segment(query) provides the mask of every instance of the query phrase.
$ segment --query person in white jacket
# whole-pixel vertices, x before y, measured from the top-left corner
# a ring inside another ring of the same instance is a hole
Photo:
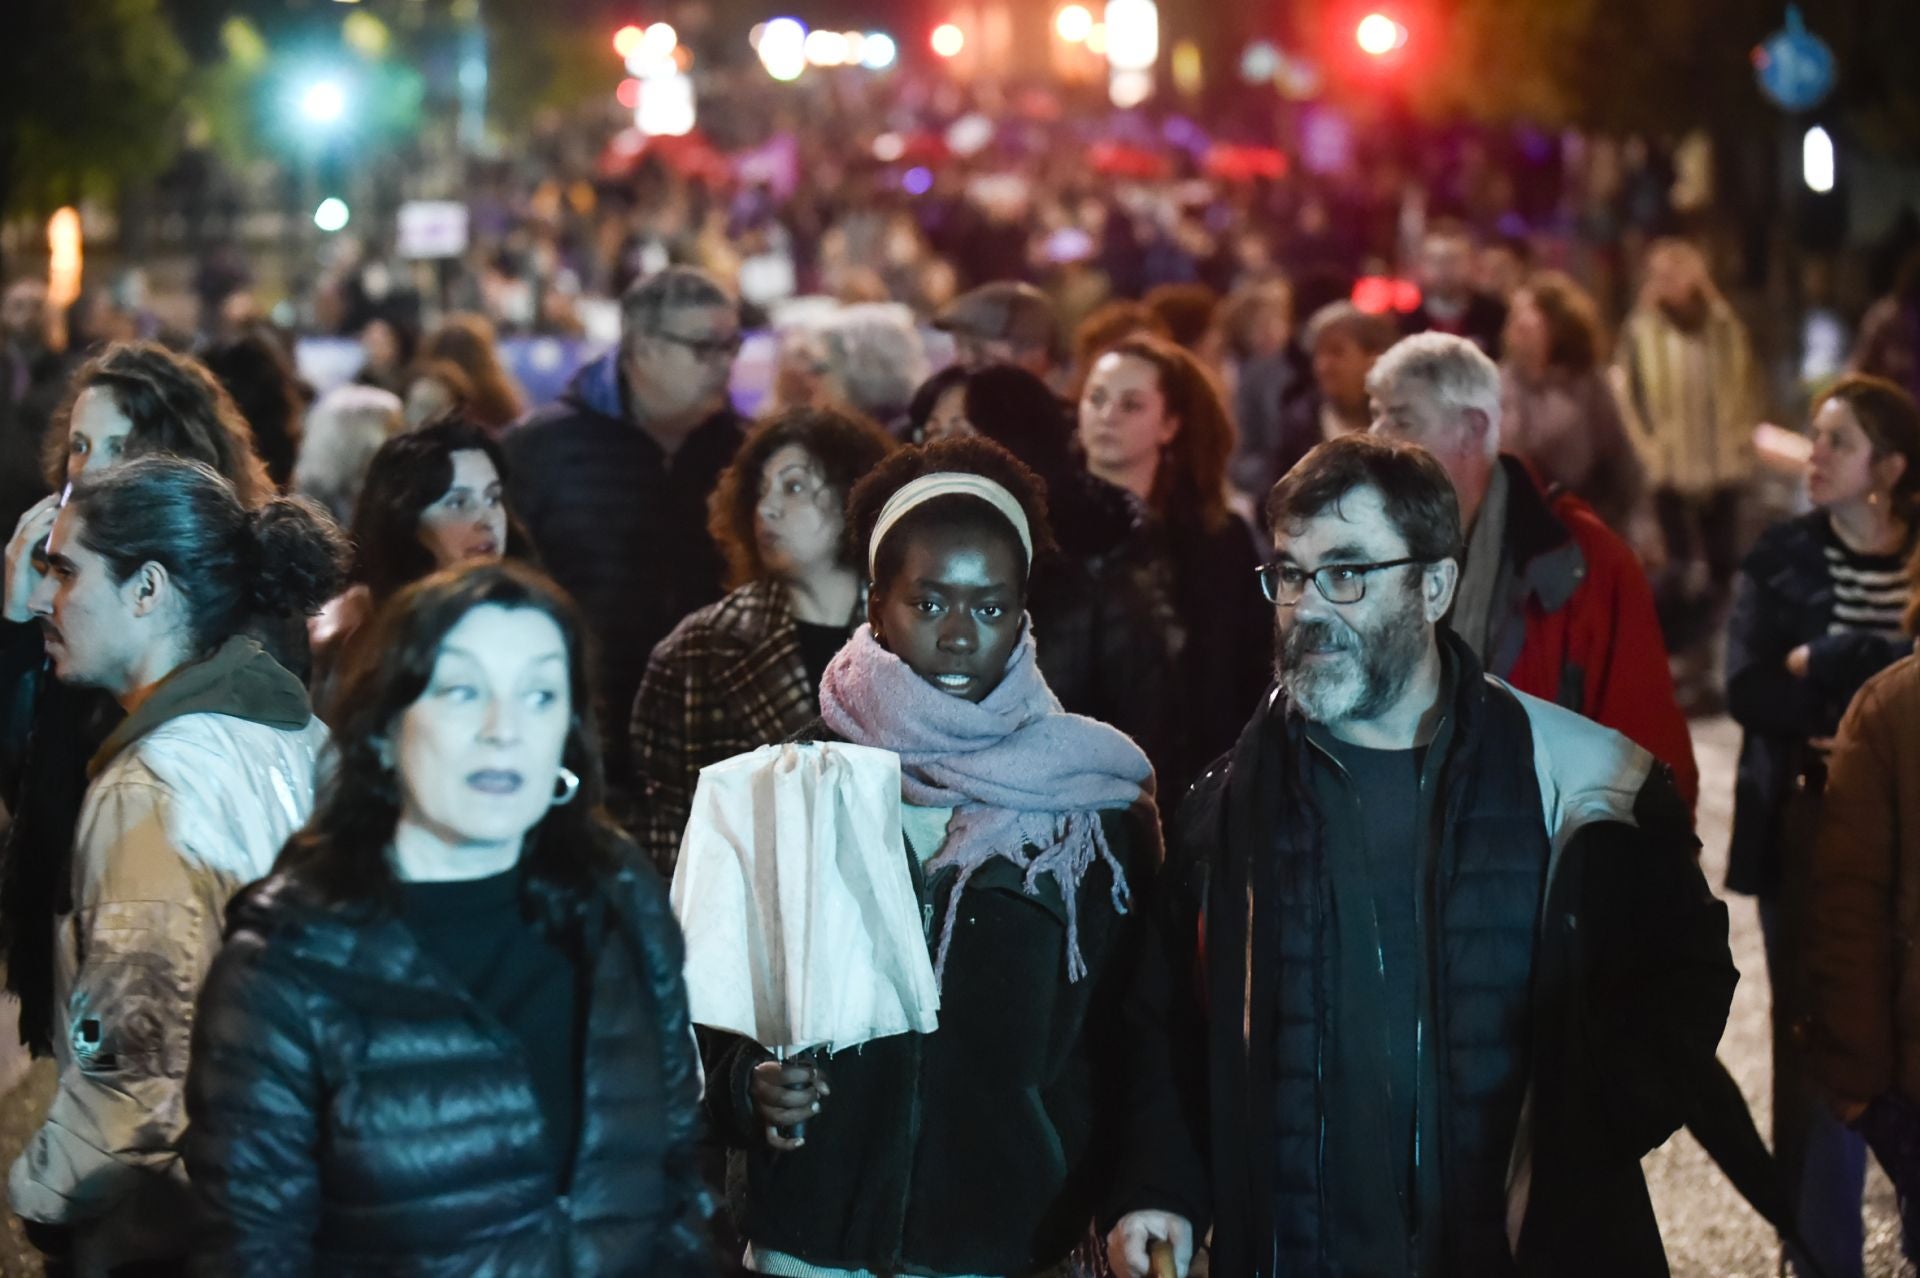
[[[338,587],[345,541],[325,514],[301,500],[278,499],[248,510],[228,482],[203,464],[151,456],[81,480],[58,516],[48,542],[49,573],[30,601],[58,679],[110,691],[128,714],[92,761],[73,857],[73,911],[57,922],[54,960],[59,1084],[48,1116],[10,1172],[10,1201],[43,1251],[69,1257],[75,1275],[175,1273],[190,1245],[193,1215],[178,1150],[185,1123],[183,1088],[196,994],[220,943],[225,905],[238,888],[266,873],[285,840],[308,818],[326,730],[311,712],[305,688],[246,633],[253,620],[316,610]]]

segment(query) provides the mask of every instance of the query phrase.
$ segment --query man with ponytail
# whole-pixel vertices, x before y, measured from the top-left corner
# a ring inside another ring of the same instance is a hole
[[[157,455],[82,478],[54,521],[46,551],[50,569],[29,600],[58,679],[110,693],[127,714],[92,760],[73,852],[73,909],[56,922],[53,959],[59,1087],[47,1118],[10,1174],[10,1200],[44,1251],[70,1251],[75,1274],[175,1273],[190,1244],[192,1212],[178,1151],[185,1122],[182,1094],[195,997],[219,944],[225,903],[242,885],[267,873],[277,852],[311,810],[316,760],[327,739],[300,682],[244,632],[255,617],[312,613],[336,590],[344,566],[345,542],[326,516],[304,502],[279,498],[249,509],[229,482],[205,465]]]

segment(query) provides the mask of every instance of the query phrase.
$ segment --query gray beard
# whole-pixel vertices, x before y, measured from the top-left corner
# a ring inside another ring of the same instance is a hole
[[[1407,690],[1426,646],[1428,630],[1417,594],[1375,629],[1364,633],[1339,623],[1320,621],[1303,622],[1282,638],[1276,627],[1276,674],[1282,691],[1308,721],[1328,725],[1351,721],[1370,722],[1394,706]],[[1331,641],[1341,649],[1338,659],[1305,664],[1306,653]]]

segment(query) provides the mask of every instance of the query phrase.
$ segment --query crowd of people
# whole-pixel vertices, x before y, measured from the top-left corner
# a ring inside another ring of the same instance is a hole
[[[1726,910],[1700,871],[1690,711],[1723,704],[1744,729],[1728,890],[1760,899],[1776,1023],[1771,1217],[1804,1273],[1859,1274],[1861,1177],[1870,1147],[1910,1204],[1920,1192],[1920,1019],[1905,938],[1920,892],[1916,527],[1920,522],[1920,408],[1896,381],[1860,370],[1824,391],[1811,418],[1804,506],[1745,548],[1761,390],[1746,333],[1690,243],[1660,240],[1616,344],[1590,295],[1560,271],[1515,269],[1496,295],[1468,228],[1437,223],[1420,246],[1420,305],[1386,314],[1266,271],[1222,296],[1192,280],[1063,316],[1055,295],[1009,279],[954,294],[929,317],[954,361],[884,306],[783,333],[772,398],[749,420],[728,393],[747,315],[730,283],[686,264],[645,272],[620,296],[620,337],[551,404],[525,404],[479,315],[450,315],[425,337],[375,322],[358,381],[312,400],[278,331],[249,321],[192,355],[118,334],[52,348],[32,280],[6,290],[0,404],[8,541],[0,654],[1,935],[23,1043],[58,1065],[54,1103],[9,1177],[10,1202],[54,1270],[84,1275],[357,1273],[939,1275],[1185,1274],[1204,1251],[1215,1274],[1664,1274],[1665,1259],[1638,1160],[1684,1125],[1704,1131],[1734,982]],[[876,748],[899,758],[900,862],[940,987],[939,1028],[793,1057],[693,1020],[668,890],[705,768],[792,741]]]

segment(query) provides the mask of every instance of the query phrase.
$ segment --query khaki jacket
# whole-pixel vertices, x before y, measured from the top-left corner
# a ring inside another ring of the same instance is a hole
[[[1817,1077],[1837,1098],[1867,1102],[1894,1090],[1920,1100],[1920,909],[1920,657],[1908,657],[1865,683],[1844,718],[1830,762],[1821,833],[1811,870],[1807,959],[1812,1005],[1809,1044]]]
[[[192,1208],[178,1151],[185,1126],[184,1088],[196,995],[221,942],[226,903],[242,886],[268,872],[279,850],[312,811],[316,765],[328,733],[309,713],[300,727],[290,726],[290,707],[305,705],[297,683],[246,639],[209,660],[248,668],[253,684],[230,709],[241,712],[263,676],[279,685],[273,724],[205,710],[172,717],[141,708],[147,731],[97,762],[76,832],[73,912],[59,920],[56,935],[54,1006],[65,1010],[53,1040],[60,1082],[48,1116],[10,1172],[9,1191],[14,1210],[27,1219],[73,1228],[76,1271],[85,1278],[126,1262],[183,1256],[191,1240]],[[201,681],[195,702],[217,704],[218,690]],[[168,695],[164,681],[149,704]]]

